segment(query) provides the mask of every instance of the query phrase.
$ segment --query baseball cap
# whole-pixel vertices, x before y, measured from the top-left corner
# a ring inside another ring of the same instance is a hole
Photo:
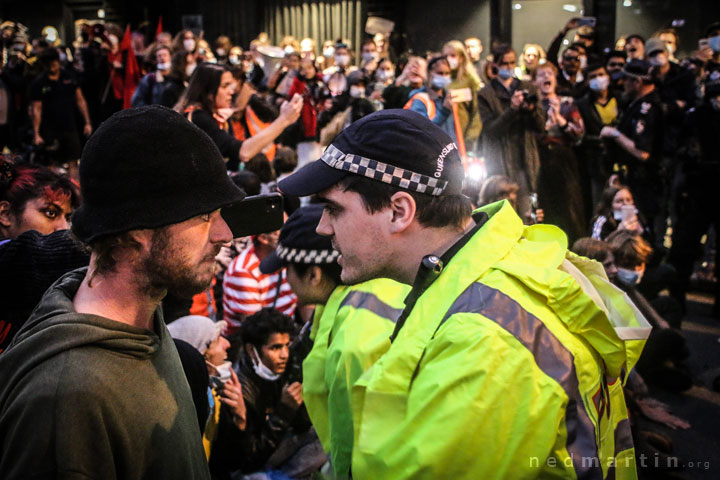
[[[332,248],[331,237],[319,235],[316,230],[323,212],[324,206],[320,204],[310,204],[295,211],[287,220],[282,228],[279,236],[278,245],[274,252],[263,259],[260,264],[260,271],[265,274],[276,272],[289,263],[314,264],[314,265],[329,264],[337,261],[340,253]]]
[[[445,132],[425,117],[413,111],[401,109],[390,109],[373,113],[355,122],[341,132],[327,148],[320,158],[279,182],[279,190],[289,196],[307,196],[329,188],[347,175],[353,174],[362,176],[407,190],[434,196],[461,194],[464,175],[464,170],[457,146]]]
[[[665,43],[662,39],[658,38],[649,38],[645,43],[645,55],[648,57],[652,56],[656,52],[662,52],[667,53],[667,47]]]

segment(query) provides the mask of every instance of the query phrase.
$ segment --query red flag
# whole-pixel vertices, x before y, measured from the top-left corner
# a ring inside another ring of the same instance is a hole
[[[158,22],[155,39],[156,41],[158,37],[163,31],[162,26],[162,16],[160,16]]]
[[[127,24],[123,38],[120,44],[120,51],[126,53],[125,58],[125,76],[123,90],[123,109],[131,108],[131,99],[140,79],[140,72],[139,68],[132,44],[130,27]]]

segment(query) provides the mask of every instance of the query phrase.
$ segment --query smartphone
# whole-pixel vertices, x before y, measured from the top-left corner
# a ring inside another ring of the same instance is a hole
[[[284,225],[283,198],[280,193],[270,193],[247,197],[239,203],[221,209],[221,214],[232,232],[234,238],[238,238],[256,234],[273,232],[278,230]]]
[[[453,89],[449,90],[451,97],[453,103],[469,102],[473,100],[472,92],[470,88],[462,88],[460,89]]]
[[[621,207],[622,218],[624,222],[629,222],[637,219],[637,208],[633,205],[625,205]]]
[[[674,19],[671,24],[672,27],[675,28],[681,28],[685,26],[685,19]]]
[[[580,17],[578,20],[578,24],[577,22],[578,27],[584,26],[595,27],[597,21],[596,17],[593,17],[589,16],[587,17]]]

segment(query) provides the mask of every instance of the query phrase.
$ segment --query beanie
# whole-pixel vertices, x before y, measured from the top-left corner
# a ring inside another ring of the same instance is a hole
[[[178,113],[165,107],[154,105],[120,111],[101,124],[88,141],[83,151],[79,168],[82,197],[84,202],[74,213],[72,220],[72,231],[83,243],[90,243],[101,236],[139,229],[151,229],[173,224],[240,202],[246,196],[227,176],[225,164],[218,149],[209,136]]]

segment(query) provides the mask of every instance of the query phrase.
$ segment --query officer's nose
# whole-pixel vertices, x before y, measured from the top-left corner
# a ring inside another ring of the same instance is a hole
[[[316,232],[320,235],[327,236],[331,236],[335,233],[332,228],[331,223],[329,220],[327,210],[323,210],[323,212],[319,223],[316,228]]]

